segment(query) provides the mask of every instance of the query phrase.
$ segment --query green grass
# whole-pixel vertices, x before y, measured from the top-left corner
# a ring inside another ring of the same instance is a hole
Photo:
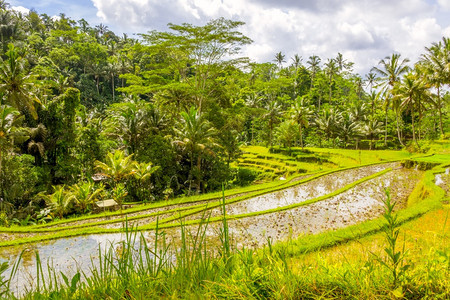
[[[136,230],[125,229],[128,238],[122,244],[120,254],[112,247],[99,253],[102,265],[92,267],[93,274],[82,281],[74,278],[57,282],[53,279],[61,275],[54,272],[51,278],[40,278],[45,284],[38,291],[35,287],[26,294],[24,299],[158,299],[162,298],[243,299],[296,299],[300,298],[367,299],[419,298],[444,299],[450,294],[450,262],[448,226],[448,208],[438,215],[440,219],[435,216],[427,218],[431,213],[442,210],[443,190],[434,184],[434,175],[445,171],[445,156],[429,157],[441,165],[425,172],[423,177],[408,199],[408,207],[398,213],[398,220],[402,225],[401,229],[406,235],[399,235],[412,250],[404,257],[411,265],[396,289],[392,284],[391,273],[373,258],[372,252],[383,259],[383,242],[377,234],[383,225],[381,218],[365,222],[345,228],[316,235],[302,236],[294,240],[274,245],[270,244],[260,250],[234,249],[227,228],[227,220],[236,217],[246,217],[253,214],[212,218],[206,221],[181,222],[181,244],[166,244],[161,229],[174,225],[168,218],[151,225],[158,242],[151,246],[142,240],[144,246],[134,250],[133,241],[141,239]],[[353,168],[361,164],[386,162],[385,159],[402,160],[415,157],[407,153],[376,152],[372,154],[324,149],[323,157],[328,159]],[[226,201],[215,201],[214,205],[222,206],[233,201],[240,201],[255,194],[286,188],[300,183],[287,181],[247,187],[249,194]],[[219,233],[221,244],[213,246],[206,244],[205,232],[209,222],[222,222],[223,226]],[[53,233],[53,238],[92,233],[101,233],[103,229],[94,227]],[[180,202],[214,199],[219,193],[185,199]],[[443,228],[432,234],[423,235],[430,230],[420,227],[425,225]],[[420,237],[427,237],[427,244],[416,246],[418,233]],[[309,180],[336,171],[336,169],[312,176]],[[187,230],[189,224],[198,226],[195,230]],[[237,189],[232,193],[239,194],[246,189]],[[190,207],[184,211],[186,215],[193,212]],[[355,182],[343,188],[350,188],[359,182]],[[158,254],[159,260],[152,259],[154,254]],[[14,297],[6,292],[5,299]],[[39,241],[40,236],[28,242]],[[321,201],[320,197],[308,201]],[[334,193],[344,192],[337,189]]]
[[[414,158],[413,160],[415,161],[426,162],[442,164],[450,164],[450,154],[435,154],[430,156],[424,157]]]
[[[2,232],[7,232],[11,233],[16,232],[27,232],[32,233],[49,232],[54,234],[16,239],[14,240],[0,242],[0,247],[12,246],[21,244],[61,238],[65,234],[69,237],[91,234],[110,233],[122,232],[120,229],[112,229],[96,228],[95,226],[100,224],[92,224],[94,225],[85,224],[78,226],[74,226],[72,229],[66,228],[62,230],[58,228],[36,229],[32,227],[24,228],[4,228]],[[230,216],[230,218],[240,218],[253,216],[280,211],[289,209],[323,200],[343,192],[365,181],[384,174],[387,170],[374,174],[354,182],[330,194],[303,202],[280,208],[236,216]],[[178,220],[191,215],[200,213],[208,209],[219,207],[222,201],[215,202],[211,202],[206,206],[202,204],[197,205],[186,208],[174,209],[173,211],[178,213],[173,216],[159,220],[159,227],[164,228],[178,227],[179,223],[164,224]],[[250,193],[243,196],[237,197],[226,201],[227,204],[235,203],[241,201],[254,197],[301,184],[335,172],[344,170],[346,169],[338,169],[320,173],[296,182],[286,182],[282,185],[277,186],[266,190],[261,190]],[[152,223],[140,227],[136,230],[153,230],[157,224]],[[191,225],[198,224],[202,220],[193,220],[185,223]],[[115,221],[118,222],[124,222],[124,219]],[[214,218],[209,221],[219,221]],[[102,225],[109,222],[101,222]],[[132,219],[139,219],[139,216]],[[345,168],[351,169],[356,167]]]

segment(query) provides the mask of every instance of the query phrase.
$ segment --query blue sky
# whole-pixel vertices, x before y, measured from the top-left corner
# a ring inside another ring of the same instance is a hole
[[[450,0],[296,0],[104,0],[9,0],[10,5],[19,10],[34,9],[41,13],[56,15],[62,12],[74,20],[85,19],[93,26],[103,23],[117,33],[144,33],[150,30],[165,30],[168,22],[179,24],[185,22],[201,26],[211,19],[222,17],[247,22],[240,30],[255,41],[243,50],[244,54],[258,62],[272,61],[276,52],[282,51],[286,56],[288,63],[295,54],[302,55],[304,63],[313,54],[321,56],[323,62],[341,52],[347,60],[355,62],[355,71],[364,74],[382,58],[396,52],[415,61],[427,46],[445,36],[450,36]]]

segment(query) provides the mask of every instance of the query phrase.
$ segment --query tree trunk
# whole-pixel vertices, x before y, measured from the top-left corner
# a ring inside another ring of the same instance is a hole
[[[115,100],[115,87],[114,78],[114,74],[111,74],[112,85],[112,89],[113,103]]]
[[[437,88],[438,104],[439,120],[441,136],[442,139],[444,135],[443,127],[442,114],[441,102],[440,91],[440,87],[438,86]]]
[[[197,164],[198,171],[197,182],[197,193],[200,193],[201,191],[201,157],[200,152],[198,157]]]
[[[385,115],[385,132],[384,145],[386,148],[387,144],[387,129],[388,113],[388,109],[386,106]]]
[[[303,151],[304,146],[303,145],[302,130],[302,126],[300,121],[299,126],[300,142],[300,144]]]
[[[415,133],[415,129],[414,114],[414,110],[412,106],[411,107],[411,111],[412,125],[413,141],[419,149],[419,145],[416,139]]]
[[[402,141],[401,132],[400,134],[399,119],[399,115],[397,111],[396,113],[396,123],[397,131],[398,139],[400,143],[403,147],[405,146],[403,142]]]

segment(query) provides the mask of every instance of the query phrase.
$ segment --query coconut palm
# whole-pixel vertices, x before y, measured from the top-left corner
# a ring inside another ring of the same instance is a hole
[[[441,89],[444,84],[450,84],[450,38],[443,38],[443,42],[433,43],[431,47],[426,47],[426,53],[422,55],[421,63],[423,66],[423,70],[428,82],[434,87],[436,88],[437,94],[437,106],[439,114],[439,123],[440,131],[441,135],[444,135],[442,114],[442,104]]]
[[[274,62],[276,62],[279,68],[280,71],[282,67],[282,65],[285,61],[286,62],[285,60],[285,56],[281,51],[277,53],[276,53],[275,57]]]
[[[415,114],[417,110],[421,110],[425,102],[431,102],[431,96],[429,92],[425,81],[416,73],[411,72],[404,76],[402,81],[396,84],[393,91],[394,99],[399,101],[400,105],[400,108],[409,110],[411,114],[411,121],[413,138],[413,142],[419,147],[416,137],[415,130]]]
[[[22,137],[26,134],[25,129],[20,126],[24,118],[16,109],[10,106],[6,105],[0,105],[0,175],[2,168],[2,154],[7,148],[13,144],[15,138]]]
[[[301,65],[302,59],[302,57],[297,54],[296,54],[290,59],[294,62],[292,64],[295,69],[296,74],[298,69]]]
[[[87,181],[89,182],[84,182],[76,184],[70,187],[70,195],[71,201],[73,201],[75,205],[82,213],[86,213],[91,207],[99,198],[104,189],[103,185],[97,188],[93,182]]]
[[[305,97],[298,97],[291,109],[290,114],[292,119],[298,124],[300,143],[302,150],[304,146],[303,143],[303,127],[307,127],[309,124],[309,120],[313,112],[309,104],[305,99]]]
[[[117,150],[113,153],[108,153],[105,159],[105,162],[95,161],[95,168],[105,176],[111,179],[116,183],[123,181],[135,173],[134,167],[134,163],[132,160],[132,155],[126,156],[124,152],[120,150]]]
[[[313,88],[315,76],[316,74],[320,69],[319,65],[321,60],[319,56],[313,55],[314,56],[310,56],[308,61],[307,62],[307,63],[309,66],[308,70],[309,69],[311,73],[311,82],[310,89],[312,89]]]
[[[378,86],[381,87],[381,90],[385,97],[386,116],[385,123],[385,146],[387,142],[387,112],[390,105],[393,107],[396,114],[397,131],[399,142],[404,145],[402,141],[400,133],[399,120],[399,104],[394,102],[391,103],[392,95],[392,90],[394,86],[400,79],[401,75],[405,73],[410,69],[407,64],[410,60],[406,58],[401,61],[401,55],[395,53],[390,56],[388,56],[383,59],[379,62],[380,67],[375,67],[371,70],[380,76],[379,81],[380,82]]]
[[[151,182],[150,184],[151,175],[161,168],[158,166],[154,166],[151,162],[147,163],[143,162],[141,163],[135,162],[133,167],[134,171],[134,178],[136,179],[139,191],[139,195],[140,200],[142,200],[146,201],[147,198],[151,189]]]
[[[369,92],[372,92],[373,88],[376,84],[378,79],[377,78],[375,73],[371,72],[369,72],[365,77],[365,82],[366,84],[369,88]]]
[[[65,186],[64,185],[60,186],[54,186],[54,193],[49,195],[41,194],[42,198],[46,201],[47,205],[51,206],[54,212],[59,218],[63,218],[63,216],[69,212],[70,207],[72,203],[72,195],[65,190]]]
[[[335,59],[328,59],[327,63],[325,65],[325,71],[327,75],[328,79],[329,89],[329,102],[331,105],[332,101],[332,87],[334,76],[337,74],[338,70],[338,66]]]
[[[201,176],[201,169],[202,155],[206,152],[212,153],[212,148],[215,144],[214,139],[216,132],[210,124],[204,117],[195,107],[191,107],[189,111],[181,113],[181,118],[174,129],[176,137],[173,143],[184,148],[188,153],[190,161],[189,186],[189,194],[191,190],[191,182],[194,176],[194,166],[195,168],[194,160],[197,156],[197,162],[196,166],[197,170],[197,189],[200,190]]]
[[[342,117],[342,113],[338,111],[335,109],[325,109],[327,110],[323,110],[321,114],[317,116],[316,121],[315,119],[316,124],[319,129],[327,139],[328,142],[331,137],[334,137],[334,135],[338,123]],[[333,141],[333,147],[334,145],[334,139]]]
[[[382,132],[382,122],[379,121],[373,118],[369,118],[361,128],[361,132],[369,138],[370,142],[369,146],[369,150],[373,150],[373,141],[376,136]]]
[[[292,120],[287,120],[283,122],[275,129],[275,136],[277,137],[278,141],[282,143],[284,146],[289,148],[289,152],[293,143],[298,136],[299,131],[298,127],[300,127]]]
[[[113,104],[108,112],[109,116],[105,121],[109,130],[111,135],[120,139],[127,148],[130,154],[135,154],[141,143],[141,142],[148,134],[151,128],[149,122],[150,120],[149,115],[151,110],[151,106],[149,103],[135,99],[127,99],[127,101],[122,103]]]
[[[345,147],[347,147],[348,142],[352,139],[359,136],[361,132],[360,128],[360,123],[354,119],[350,113],[344,113],[340,119],[337,123],[337,131],[338,135],[344,142]],[[356,143],[356,147],[357,149],[357,145]]]
[[[267,104],[265,108],[266,110],[262,117],[268,121],[269,131],[269,145],[271,149],[273,145],[273,132],[274,126],[278,119],[281,117],[282,109],[281,105],[276,101],[272,100],[267,103]]]
[[[34,118],[38,118],[34,104],[40,102],[33,92],[35,88],[37,80],[35,75],[26,70],[24,60],[18,53],[14,46],[10,44],[9,49],[6,53],[7,59],[5,60],[0,60],[0,90],[4,95],[7,103],[22,111],[28,111]]]

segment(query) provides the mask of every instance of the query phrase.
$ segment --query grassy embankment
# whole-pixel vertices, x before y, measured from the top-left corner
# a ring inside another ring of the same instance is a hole
[[[158,203],[147,206],[141,206],[127,210],[125,214],[141,212],[140,214],[129,217],[125,216],[111,220],[111,216],[119,216],[120,212],[112,212],[99,215],[87,216],[69,220],[64,220],[42,225],[22,227],[1,228],[0,232],[15,233],[32,233],[40,235],[0,242],[0,246],[10,246],[39,241],[90,234],[121,232],[121,229],[108,229],[95,227],[108,224],[129,221],[152,217],[161,216],[159,226],[167,228],[180,225],[176,223],[161,225],[172,222],[193,214],[199,213],[207,209],[211,209],[219,206],[218,193],[213,193],[208,195],[204,195],[171,200],[167,203]],[[227,200],[227,204],[233,203],[271,192],[303,183],[334,172],[366,165],[374,164],[411,157],[410,153],[395,151],[347,151],[343,153],[333,150],[319,152],[315,150],[305,153],[295,149],[298,154],[291,156],[269,153],[268,149],[263,147],[245,147],[244,158],[248,156],[264,158],[267,164],[273,164],[273,161],[283,161],[292,165],[296,163],[299,170],[307,170],[309,177],[299,180],[295,180],[299,175],[294,173],[285,181],[279,181],[241,188],[228,191],[225,196],[238,196]],[[374,177],[370,176],[358,181],[328,195],[299,204],[305,205],[326,199],[349,189],[360,183]],[[294,208],[299,205],[291,206],[266,211],[255,214],[244,214],[232,217],[240,218]],[[154,221],[137,229],[141,230],[153,230],[156,225]],[[146,210],[150,210],[164,207],[164,212],[155,212],[145,213]],[[102,218],[101,220],[80,224],[75,224],[80,221]],[[180,203],[191,203],[194,205],[179,208],[175,206]],[[297,161],[301,155],[307,158],[308,162]],[[200,220],[190,221],[189,225],[198,224]],[[207,200],[209,204],[203,204]],[[217,218],[210,221],[218,221]],[[337,168],[338,162],[341,167]],[[308,158],[314,156],[313,160]],[[321,163],[317,164],[318,159]]]
[[[214,256],[206,247],[204,236],[206,224],[199,225],[197,232],[191,235],[182,227],[181,249],[175,250],[164,244],[161,232],[156,228],[155,235],[159,237],[159,244],[140,248],[136,253],[131,246],[136,235],[130,234],[118,252],[112,248],[102,256],[102,264],[94,269],[93,275],[86,278],[81,283],[76,275],[65,283],[58,284],[50,279],[38,290],[32,291],[24,298],[33,299],[45,299],[49,297],[77,299],[140,299],[179,298],[276,299],[347,299],[416,299],[420,298],[446,299],[450,292],[449,286],[450,265],[448,245],[450,241],[448,233],[449,225],[449,208],[441,202],[447,200],[444,191],[434,184],[435,174],[444,172],[447,166],[443,163],[437,168],[427,171],[409,198],[410,207],[398,213],[398,224],[402,224],[396,241],[398,252],[402,257],[398,267],[410,266],[400,273],[399,281],[394,283],[391,270],[392,264],[386,256],[384,248],[388,248],[385,233],[367,234],[378,231],[386,222],[382,219],[367,222],[333,232],[304,237],[285,243],[271,245],[259,250],[233,250],[228,234],[226,217],[222,219],[223,228],[220,234],[222,243]],[[160,258],[153,261],[154,253]],[[175,258],[178,264],[170,263]],[[430,157],[428,161],[437,162]],[[152,263],[146,264],[146,259]],[[346,243],[341,242],[354,239]]]

